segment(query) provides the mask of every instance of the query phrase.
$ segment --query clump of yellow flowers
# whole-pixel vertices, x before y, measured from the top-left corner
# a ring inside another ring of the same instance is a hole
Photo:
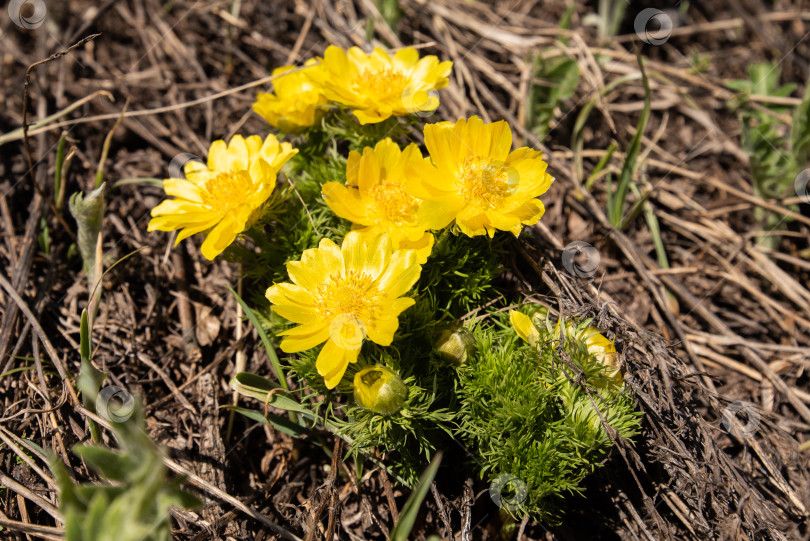
[[[266,292],[275,313],[300,326],[283,332],[282,351],[294,354],[324,344],[315,363],[328,388],[336,387],[350,363],[355,363],[365,340],[389,346],[397,329],[399,314],[414,303],[406,294],[419,278],[420,266],[428,260],[435,242],[434,231],[450,228],[471,237],[506,230],[517,236],[525,225],[537,223],[545,209],[539,198],[553,182],[540,151],[524,147],[512,151],[512,133],[506,122],[485,123],[477,115],[467,119],[429,124],[423,128],[427,157],[414,142],[402,147],[390,137],[348,155],[344,181],[327,181],[321,186],[323,200],[335,215],[353,224],[340,247],[327,237],[286,266],[290,281],[273,284]],[[259,93],[253,110],[278,129],[292,134],[313,126],[334,104],[350,109],[361,124],[381,122],[391,117],[434,111],[440,103],[435,91],[447,86],[452,63],[429,56],[421,58],[415,48],[404,48],[390,55],[378,47],[368,54],[355,46],[347,51],[330,45],[322,59],[310,59],[300,68],[285,66],[274,70],[274,93]],[[154,207],[148,230],[180,231],[176,243],[196,233],[205,233],[202,254],[213,260],[261,217],[264,206],[276,186],[281,167],[299,151],[269,135],[265,138],[235,135],[228,144],[218,140],[211,145],[207,166],[191,161],[185,167],[185,179],[168,179],[163,183],[166,194],[174,197]]]
[[[318,57],[274,70],[272,92],[259,92],[252,109],[289,143],[272,135],[238,135],[211,143],[206,162],[189,161],[180,177],[162,182],[167,199],[152,208],[148,231],[176,231],[175,244],[194,235],[204,236],[200,249],[204,258],[237,261],[256,313],[237,295],[253,324],[261,324],[288,357],[279,362],[273,344],[264,338],[279,384],[252,374],[236,374],[234,388],[253,398],[264,384],[268,406],[279,392],[289,406],[287,376],[294,375],[309,398],[319,396],[329,403],[324,412],[311,411],[307,419],[321,419],[358,449],[376,448],[400,453],[399,473],[413,482],[418,476],[421,460],[447,444],[447,435],[469,443],[485,475],[523,475],[531,493],[526,509],[550,519],[545,495],[561,495],[602,462],[611,445],[600,421],[605,418],[624,437],[632,436],[637,425],[624,385],[615,344],[587,322],[564,321],[553,328],[518,311],[508,313],[512,326],[473,323],[465,317],[504,299],[494,287],[509,243],[542,218],[546,208],[540,199],[554,183],[541,151],[516,144],[506,121],[486,122],[477,116],[446,121],[425,122],[440,105],[440,90],[450,85],[452,63],[407,47],[392,52],[330,46]],[[587,393],[554,370],[556,348],[569,351],[589,383]],[[607,406],[596,405],[588,394],[595,389]],[[541,454],[523,443],[542,441]],[[504,448],[515,455],[504,461]],[[498,309],[485,316],[498,319]]]

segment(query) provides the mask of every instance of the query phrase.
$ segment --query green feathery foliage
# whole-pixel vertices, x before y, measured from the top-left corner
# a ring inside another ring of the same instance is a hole
[[[531,514],[540,520],[551,523],[560,522],[560,504],[566,494],[581,493],[583,478],[599,467],[610,452],[612,441],[602,423],[601,418],[621,437],[629,438],[637,434],[640,414],[634,411],[631,397],[615,386],[598,389],[589,383],[598,381],[605,368],[588,351],[584,343],[566,340],[562,345],[550,329],[540,329],[542,347],[534,348],[519,340],[511,328],[502,324],[502,328],[479,326],[474,333],[478,350],[459,371],[459,385],[457,392],[461,400],[459,436],[468,445],[479,464],[481,475],[493,481],[504,475],[525,487],[524,491],[513,495],[506,510],[515,515]]]

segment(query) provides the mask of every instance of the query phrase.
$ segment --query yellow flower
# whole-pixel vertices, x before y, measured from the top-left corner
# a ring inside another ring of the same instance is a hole
[[[487,124],[474,115],[469,120],[461,119],[457,123],[443,122],[424,126],[425,143],[434,165],[415,168],[408,175],[413,178],[406,187],[412,195],[424,200],[419,212],[419,220],[424,222],[432,229],[442,229],[454,221],[464,234],[471,236],[487,234],[492,238],[496,230],[510,231],[517,236],[524,225],[534,225],[544,213],[544,205],[536,198],[549,188],[554,179],[546,172],[547,164],[542,159],[542,153],[525,147],[511,152],[512,136],[508,124],[503,121]]]
[[[171,231],[181,229],[175,244],[196,233],[207,231],[201,250],[206,259],[212,260],[236,239],[258,216],[258,211],[268,198],[273,190],[279,170],[298,151],[288,143],[279,143],[275,136],[269,135],[264,141],[258,136],[251,136],[246,139],[236,134],[227,146],[223,139],[213,142],[209,150],[207,166],[195,161],[188,162],[184,167],[186,179],[169,178],[164,181],[164,189],[167,195],[176,197],[162,202],[151,211],[152,218],[148,225],[148,231]]]
[[[313,84],[308,74],[320,68],[316,60],[310,59],[301,70],[273,79],[274,93],[259,93],[252,109],[270,124],[285,132],[294,133],[312,125],[319,120],[328,104],[328,100],[322,95],[320,89]],[[283,66],[272,71],[274,76],[296,69],[296,66]]]
[[[431,112],[438,107],[439,102],[436,91],[447,86],[452,65],[450,61],[440,62],[436,56],[427,56],[421,59],[417,50],[411,47],[398,50],[393,57],[378,47],[369,55],[357,46],[345,51],[335,46],[329,46],[325,52],[321,69],[309,73],[309,77],[320,87],[327,98],[352,109],[361,124],[380,122],[392,116]]]
[[[375,236],[382,233],[390,235],[394,249],[409,249],[416,250],[419,265],[425,263],[433,247],[434,238],[427,228],[417,222],[416,216],[421,201],[409,195],[403,188],[405,170],[413,163],[425,160],[416,145],[412,144],[402,151],[391,139],[383,139],[374,148],[366,147],[361,155],[355,151],[350,152],[347,165],[347,183],[329,182],[322,187],[323,198],[335,214],[354,223],[353,229],[364,235]]]
[[[389,368],[382,365],[378,365],[358,371],[354,378],[354,396],[357,403],[363,408],[382,415],[390,415],[400,410],[405,403],[407,396],[407,389],[403,381],[398,374]]]
[[[390,237],[383,235],[371,239],[354,232],[350,232],[339,247],[329,239],[322,239],[318,248],[305,250],[300,261],[287,263],[287,271],[293,283],[276,283],[265,292],[274,312],[299,325],[282,333],[286,337],[279,346],[284,352],[293,353],[307,350],[326,342],[317,358],[316,367],[330,389],[339,383],[349,363],[356,361],[365,338],[383,346],[390,345],[398,326],[398,315],[416,302],[412,298],[402,297],[419,278],[421,267],[416,261],[416,253],[411,250],[393,250]]]
[[[540,336],[539,332],[528,316],[520,312],[512,310],[509,313],[510,322],[518,335],[522,339],[532,346],[536,346],[539,342]]]

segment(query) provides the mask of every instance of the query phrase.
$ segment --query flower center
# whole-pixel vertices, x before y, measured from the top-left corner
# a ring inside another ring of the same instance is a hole
[[[382,181],[370,190],[370,194],[375,204],[375,214],[384,217],[384,219],[398,224],[413,222],[417,212],[419,204],[418,200],[405,192],[400,184],[391,182]]]
[[[381,296],[380,292],[374,284],[374,279],[367,274],[355,271],[348,271],[333,274],[317,288],[315,306],[319,311],[322,318],[329,323],[329,335],[333,342],[343,349],[354,350],[360,349],[367,334],[368,323],[372,320]]]
[[[319,285],[316,291],[316,306],[324,320],[329,321],[343,314],[349,314],[364,322],[368,322],[372,318],[381,295],[374,283],[374,279],[366,273],[351,270],[346,272],[331,274],[326,281]]]
[[[472,156],[465,159],[457,175],[457,184],[464,199],[469,203],[487,209],[497,208],[502,199],[513,194],[518,184],[517,172],[502,162],[479,156]]]
[[[408,81],[405,75],[392,69],[379,70],[365,70],[354,78],[351,83],[352,90],[357,93],[368,96],[373,96],[377,99],[382,99],[392,96],[400,96]]]
[[[204,184],[204,190],[202,194],[203,203],[220,213],[227,214],[243,204],[254,188],[253,183],[247,170],[220,173],[206,180]]]

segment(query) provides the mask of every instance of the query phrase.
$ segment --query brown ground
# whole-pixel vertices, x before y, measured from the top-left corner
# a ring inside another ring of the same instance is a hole
[[[624,448],[590,484],[585,498],[571,498],[564,526],[551,530],[527,520],[521,527],[521,539],[632,538],[806,538],[810,480],[799,444],[810,435],[810,393],[807,388],[810,305],[808,246],[810,211],[778,225],[783,239],[776,254],[766,254],[754,241],[762,229],[753,209],[783,204],[753,197],[747,156],[741,148],[739,122],[725,104],[733,96],[723,82],[745,76],[749,63],[779,60],[785,82],[800,83],[793,97],[802,96],[810,62],[810,7],[801,1],[694,3],[666,44],[645,46],[633,33],[633,19],[643,6],[629,6],[618,38],[601,45],[593,28],[581,24],[598,2],[575,8],[571,33],[557,29],[566,2],[403,1],[398,34],[383,25],[372,0],[336,2],[295,0],[226,2],[81,1],[48,3],[48,23],[35,30],[21,30],[0,11],[2,54],[0,134],[22,126],[25,72],[29,66],[95,32],[101,35],[57,60],[32,70],[27,118],[30,123],[93,96],[46,131],[31,130],[30,146],[36,182],[28,175],[25,146],[18,139],[0,147],[0,218],[3,224],[0,341],[0,436],[0,486],[0,523],[55,525],[36,500],[57,501],[41,474],[19,462],[7,444],[21,436],[56,450],[78,479],[89,479],[84,466],[64,450],[88,438],[85,418],[65,395],[55,364],[77,376],[79,315],[88,295],[80,261],[69,249],[76,231],[69,213],[53,208],[53,171],[60,128],[66,130],[77,152],[67,179],[67,194],[91,188],[104,139],[127,100],[128,114],[114,136],[104,171],[108,184],[131,177],[166,177],[169,161],[181,151],[204,156],[210,141],[236,133],[265,133],[264,122],[249,112],[256,88],[220,94],[267,76],[271,68],[321,54],[327,44],[363,44],[368,21],[375,20],[373,37],[391,46],[429,43],[428,50],[455,61],[453,79],[435,119],[480,114],[489,119],[505,118],[535,148],[542,144],[521,128],[534,54],[565,54],[577,60],[582,78],[578,90],[561,108],[542,147],[557,182],[546,197],[547,213],[522,252],[506,263],[532,294],[557,293],[569,310],[599,314],[603,328],[620,333],[629,382],[647,416],[636,449]],[[149,432],[185,470],[203,477],[206,509],[174,514],[178,539],[268,539],[276,534],[256,513],[306,538],[323,539],[330,517],[337,518],[335,538],[385,539],[408,493],[375,469],[360,487],[349,481],[353,476],[328,477],[330,466],[353,472],[354,464],[329,459],[334,441],[295,441],[237,418],[230,438],[227,432],[228,414],[217,407],[233,400],[228,385],[238,350],[246,353],[248,370],[268,374],[271,366],[252,332],[237,342],[237,305],[225,289],[237,279],[233,265],[206,262],[190,244],[171,250],[166,234],[146,234],[148,211],[162,198],[160,189],[137,183],[110,190],[103,245],[106,264],[143,249],[106,275],[100,313],[94,331],[94,362],[118,384],[135,392],[146,402]],[[636,181],[653,188],[649,201],[658,218],[671,269],[660,269],[643,215],[620,233],[607,225],[604,181],[587,194],[578,189],[613,139],[620,145],[609,166],[619,169],[639,116],[644,91],[638,78],[622,84],[599,100],[583,132],[583,149],[571,149],[572,126],[583,106],[615,78],[638,71],[634,49],[649,57],[653,106]],[[498,514],[479,481],[441,473],[414,534],[459,539],[492,539],[499,526]],[[573,240],[584,240],[597,248],[602,264],[594,281],[572,279],[560,263],[561,249]],[[750,437],[736,437],[721,426],[722,410],[738,399],[754,404],[761,420]],[[36,238],[47,227],[51,250],[46,254]],[[212,485],[230,496],[230,502],[212,496]],[[691,70],[695,58],[705,59],[705,71]],[[596,64],[598,53],[614,60]],[[33,313],[17,310],[21,300]]]

